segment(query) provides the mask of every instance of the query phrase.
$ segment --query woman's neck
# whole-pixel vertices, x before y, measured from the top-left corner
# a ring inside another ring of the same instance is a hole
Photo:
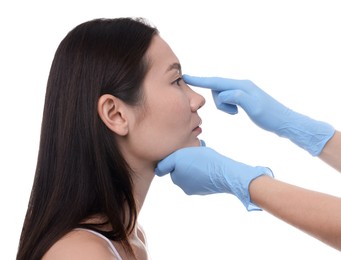
[[[138,170],[134,170],[133,179],[133,190],[137,208],[138,215],[143,205],[144,201],[146,197],[152,181],[154,177],[154,172],[152,167],[144,167],[146,168],[141,168]]]

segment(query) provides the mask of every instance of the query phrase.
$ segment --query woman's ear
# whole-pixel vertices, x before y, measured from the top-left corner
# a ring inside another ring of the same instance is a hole
[[[98,113],[101,119],[108,128],[115,133],[121,136],[124,136],[128,134],[128,119],[125,112],[125,106],[123,102],[119,99],[112,95],[108,94],[104,94],[99,98],[98,103],[98,108],[97,106]]]

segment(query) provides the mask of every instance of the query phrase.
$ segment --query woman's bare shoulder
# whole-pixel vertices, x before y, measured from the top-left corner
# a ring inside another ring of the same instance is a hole
[[[90,259],[117,260],[118,258],[114,255],[107,242],[99,237],[89,232],[82,230],[73,230],[67,234],[55,243],[48,251],[44,256],[43,260],[73,259],[81,259],[86,260]]]
[[[138,227],[137,232],[139,238],[143,243],[144,244],[146,245],[147,243],[146,235],[144,230],[142,226],[138,223]]]

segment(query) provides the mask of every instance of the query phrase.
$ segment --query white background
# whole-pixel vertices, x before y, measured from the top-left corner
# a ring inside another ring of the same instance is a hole
[[[122,0],[118,1],[73,1],[69,0],[49,1],[2,1],[0,5],[0,118],[1,122],[0,147],[0,200],[1,206],[0,259],[14,259],[34,175],[46,83],[51,62],[59,42],[75,26],[84,21],[101,17],[141,16],[147,18],[158,27],[162,36],[170,45],[182,63],[184,73],[201,76],[218,76],[241,79],[250,79],[278,100],[296,111],[330,123],[336,128],[341,129],[341,104],[339,96],[341,83],[341,9],[339,1],[217,1],[187,1],[183,0],[157,1]],[[335,250],[265,212],[247,212],[241,203],[232,195],[187,196],[166,177],[155,178],[140,216],[140,221],[146,232],[152,259],[253,259],[339,259],[340,254]],[[341,196],[341,175],[334,170],[288,141],[257,128],[241,109],[239,115],[231,116],[216,110],[209,90],[197,89],[208,100],[200,112],[203,121],[201,138],[205,140],[207,145],[232,158],[253,165],[262,165],[270,167],[278,179],[303,187]]]

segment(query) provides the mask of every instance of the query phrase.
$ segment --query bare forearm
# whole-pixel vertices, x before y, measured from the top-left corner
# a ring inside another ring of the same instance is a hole
[[[330,195],[308,190],[285,183],[266,176],[261,176],[251,182],[249,189],[252,201],[260,207],[275,216],[305,232],[327,244],[341,251],[341,199]]]
[[[328,164],[340,172],[341,172],[341,132],[337,131],[336,131],[334,135],[327,143],[321,153],[319,157],[321,159]]]

